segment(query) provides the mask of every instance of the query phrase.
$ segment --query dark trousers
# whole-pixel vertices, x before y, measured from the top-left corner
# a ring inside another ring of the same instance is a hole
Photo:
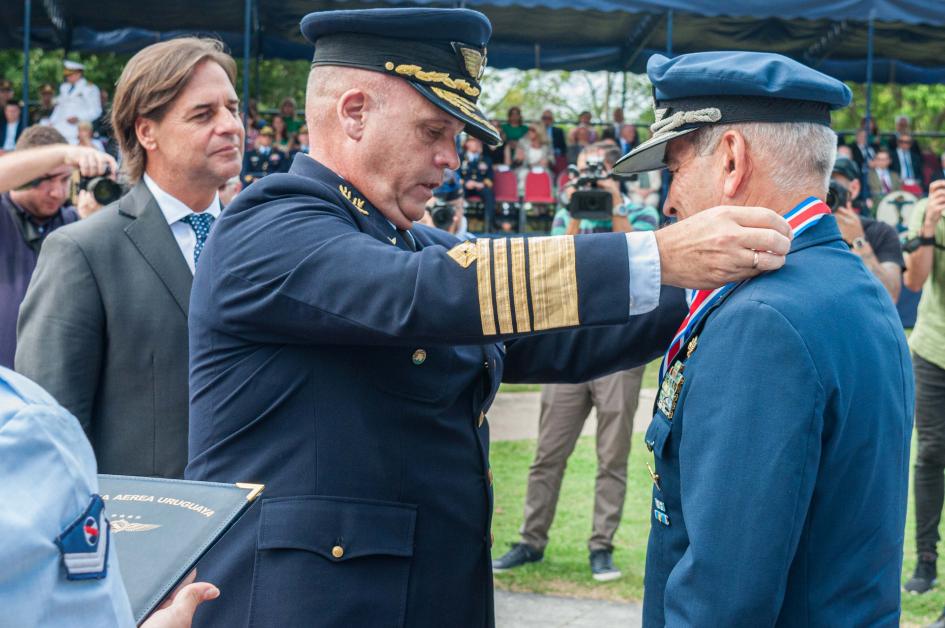
[[[913,363],[916,389],[915,422],[918,438],[918,450],[914,478],[916,525],[916,545],[918,553],[935,556],[939,535],[938,531],[945,497],[945,370],[913,353]]]

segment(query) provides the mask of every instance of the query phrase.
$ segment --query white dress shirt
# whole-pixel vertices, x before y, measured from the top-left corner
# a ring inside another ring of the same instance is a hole
[[[8,123],[6,123],[5,143],[0,149],[7,151],[13,151],[17,140],[16,133],[19,123],[19,122]]]
[[[193,275],[195,271],[194,253],[196,244],[196,235],[190,224],[181,220],[194,212],[182,202],[160,188],[148,175],[144,173],[143,180],[160,208]],[[215,193],[212,202],[204,211],[215,219],[219,217],[220,211],[219,195]]]

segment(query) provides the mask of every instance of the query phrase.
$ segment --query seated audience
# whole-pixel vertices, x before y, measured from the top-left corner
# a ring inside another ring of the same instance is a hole
[[[274,133],[272,142],[272,146],[279,149],[284,153],[289,152],[290,137],[285,119],[279,114],[272,116],[271,125]]]
[[[520,107],[514,106],[508,109],[507,122],[502,124],[500,128],[507,141],[517,141],[524,137],[528,130],[528,126],[524,124]]]
[[[21,110],[19,103],[15,101],[9,101],[4,105],[3,110],[4,117],[3,124],[0,128],[0,155],[3,152],[14,150],[17,141],[24,130],[22,123]]]
[[[634,125],[630,124],[621,124],[618,141],[622,154],[626,154],[628,153],[639,144],[637,129]]]
[[[467,136],[463,144],[459,173],[465,198],[469,202],[480,201],[482,205],[486,231],[491,231],[495,209],[495,202],[492,188],[494,181],[493,164],[488,155],[484,153],[482,141],[472,136]]]
[[[494,128],[498,130],[501,137],[501,142],[495,146],[484,146],[484,152],[490,159],[494,165],[502,165],[506,163],[505,158],[505,143],[507,142],[507,138],[502,130],[502,125],[500,121],[495,119],[490,122]]]
[[[92,124],[88,122],[82,121],[77,125],[78,129],[78,145],[96,149],[105,152],[105,148],[102,142],[98,139],[93,137],[93,131]]]
[[[575,144],[575,136],[581,128],[586,129],[587,133],[587,143],[589,144],[595,142],[598,136],[596,131],[591,124],[592,114],[588,111],[584,111],[579,114],[578,125],[573,129],[569,135],[569,144]]]
[[[54,100],[55,90],[53,86],[47,82],[40,86],[39,93],[40,98],[39,102],[30,109],[30,125],[40,124],[48,125],[50,117],[55,106]]]
[[[542,113],[541,118],[541,122],[549,139],[553,153],[553,160],[552,169],[555,176],[567,168],[567,144],[565,139],[565,135],[562,129],[554,124],[554,117],[552,112],[546,109]]]
[[[287,171],[288,165],[288,160],[284,152],[278,146],[273,146],[274,131],[271,127],[267,126],[261,129],[256,139],[255,147],[251,150],[247,151],[243,160],[243,168],[241,176],[244,185],[248,185],[257,179],[268,174]]]
[[[923,159],[911,135],[907,133],[897,134],[895,148],[890,150],[890,155],[892,162],[891,167],[899,176],[904,186],[917,186],[921,189],[924,185],[922,169],[923,165]]]
[[[285,122],[287,134],[290,136],[297,133],[304,123],[296,117],[296,104],[294,98],[288,97],[282,100],[280,107],[280,113]]]
[[[539,168],[550,173],[552,162],[552,153],[547,134],[540,125],[532,124],[529,128],[524,140],[520,143],[524,152],[524,161],[520,170],[520,179],[523,180],[528,171]]]
[[[571,130],[567,154],[569,164],[575,164],[581,152],[592,143],[591,129],[584,126],[578,126]]]
[[[901,189],[902,182],[898,173],[890,169],[892,162],[888,149],[882,148],[877,151],[874,161],[874,166],[870,171],[868,177],[868,183],[870,190],[870,195],[872,202],[873,211],[884,196],[889,193]]]

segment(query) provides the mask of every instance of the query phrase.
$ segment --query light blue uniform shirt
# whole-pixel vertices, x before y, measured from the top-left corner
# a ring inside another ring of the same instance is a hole
[[[77,420],[38,385],[11,370],[0,368],[0,529],[0,625],[22,628],[37,626],[88,627],[135,626],[113,546],[108,547],[106,578],[101,579],[67,580],[61,553],[55,539],[89,508],[92,495],[98,493],[96,461],[90,445]]]

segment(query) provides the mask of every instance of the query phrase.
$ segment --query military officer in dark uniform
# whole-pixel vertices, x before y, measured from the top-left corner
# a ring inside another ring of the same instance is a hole
[[[645,577],[644,626],[897,626],[914,389],[908,349],[897,313],[886,290],[843,241],[835,219],[824,202],[837,139],[830,127],[830,110],[847,106],[851,92],[844,84],[777,54],[715,52],[650,58],[647,69],[654,88],[656,116],[652,138],[617,162],[616,171],[627,174],[667,166],[674,176],[663,211],[686,223],[712,204],[750,202],[776,208],[788,218],[795,237],[784,269],[744,282],[692,293],[690,311],[664,358],[655,415],[644,439],[654,456],[651,527]]]
[[[491,232],[495,216],[495,200],[493,192],[493,165],[491,160],[483,151],[483,142],[475,136],[468,136],[465,141],[459,173],[463,185],[464,195],[467,201],[477,199],[481,201],[486,232]]]
[[[255,480],[266,483],[268,497],[246,514],[199,565],[200,575],[227,593],[197,623],[206,626],[493,626],[491,563],[492,474],[488,464],[489,425],[485,415],[501,381],[578,381],[639,364],[662,351],[685,310],[679,290],[659,287],[660,282],[688,287],[713,286],[780,266],[789,246],[784,221],[768,209],[719,208],[686,225],[674,225],[658,233],[466,240],[417,224],[445,168],[459,168],[454,138],[462,130],[493,144],[500,137],[476,105],[491,26],[482,14],[464,9],[378,9],[314,13],[302,20],[302,32],[316,47],[306,102],[306,119],[313,138],[310,155],[297,155],[289,173],[270,175],[243,191],[221,215],[202,252],[190,303],[191,414],[189,478],[214,481]],[[702,264],[683,263],[698,254]]]
[[[245,187],[257,179],[269,174],[287,171],[288,161],[285,154],[280,148],[273,146],[274,130],[269,126],[264,126],[255,140],[255,148],[246,152],[244,156],[243,171],[241,177]]]

